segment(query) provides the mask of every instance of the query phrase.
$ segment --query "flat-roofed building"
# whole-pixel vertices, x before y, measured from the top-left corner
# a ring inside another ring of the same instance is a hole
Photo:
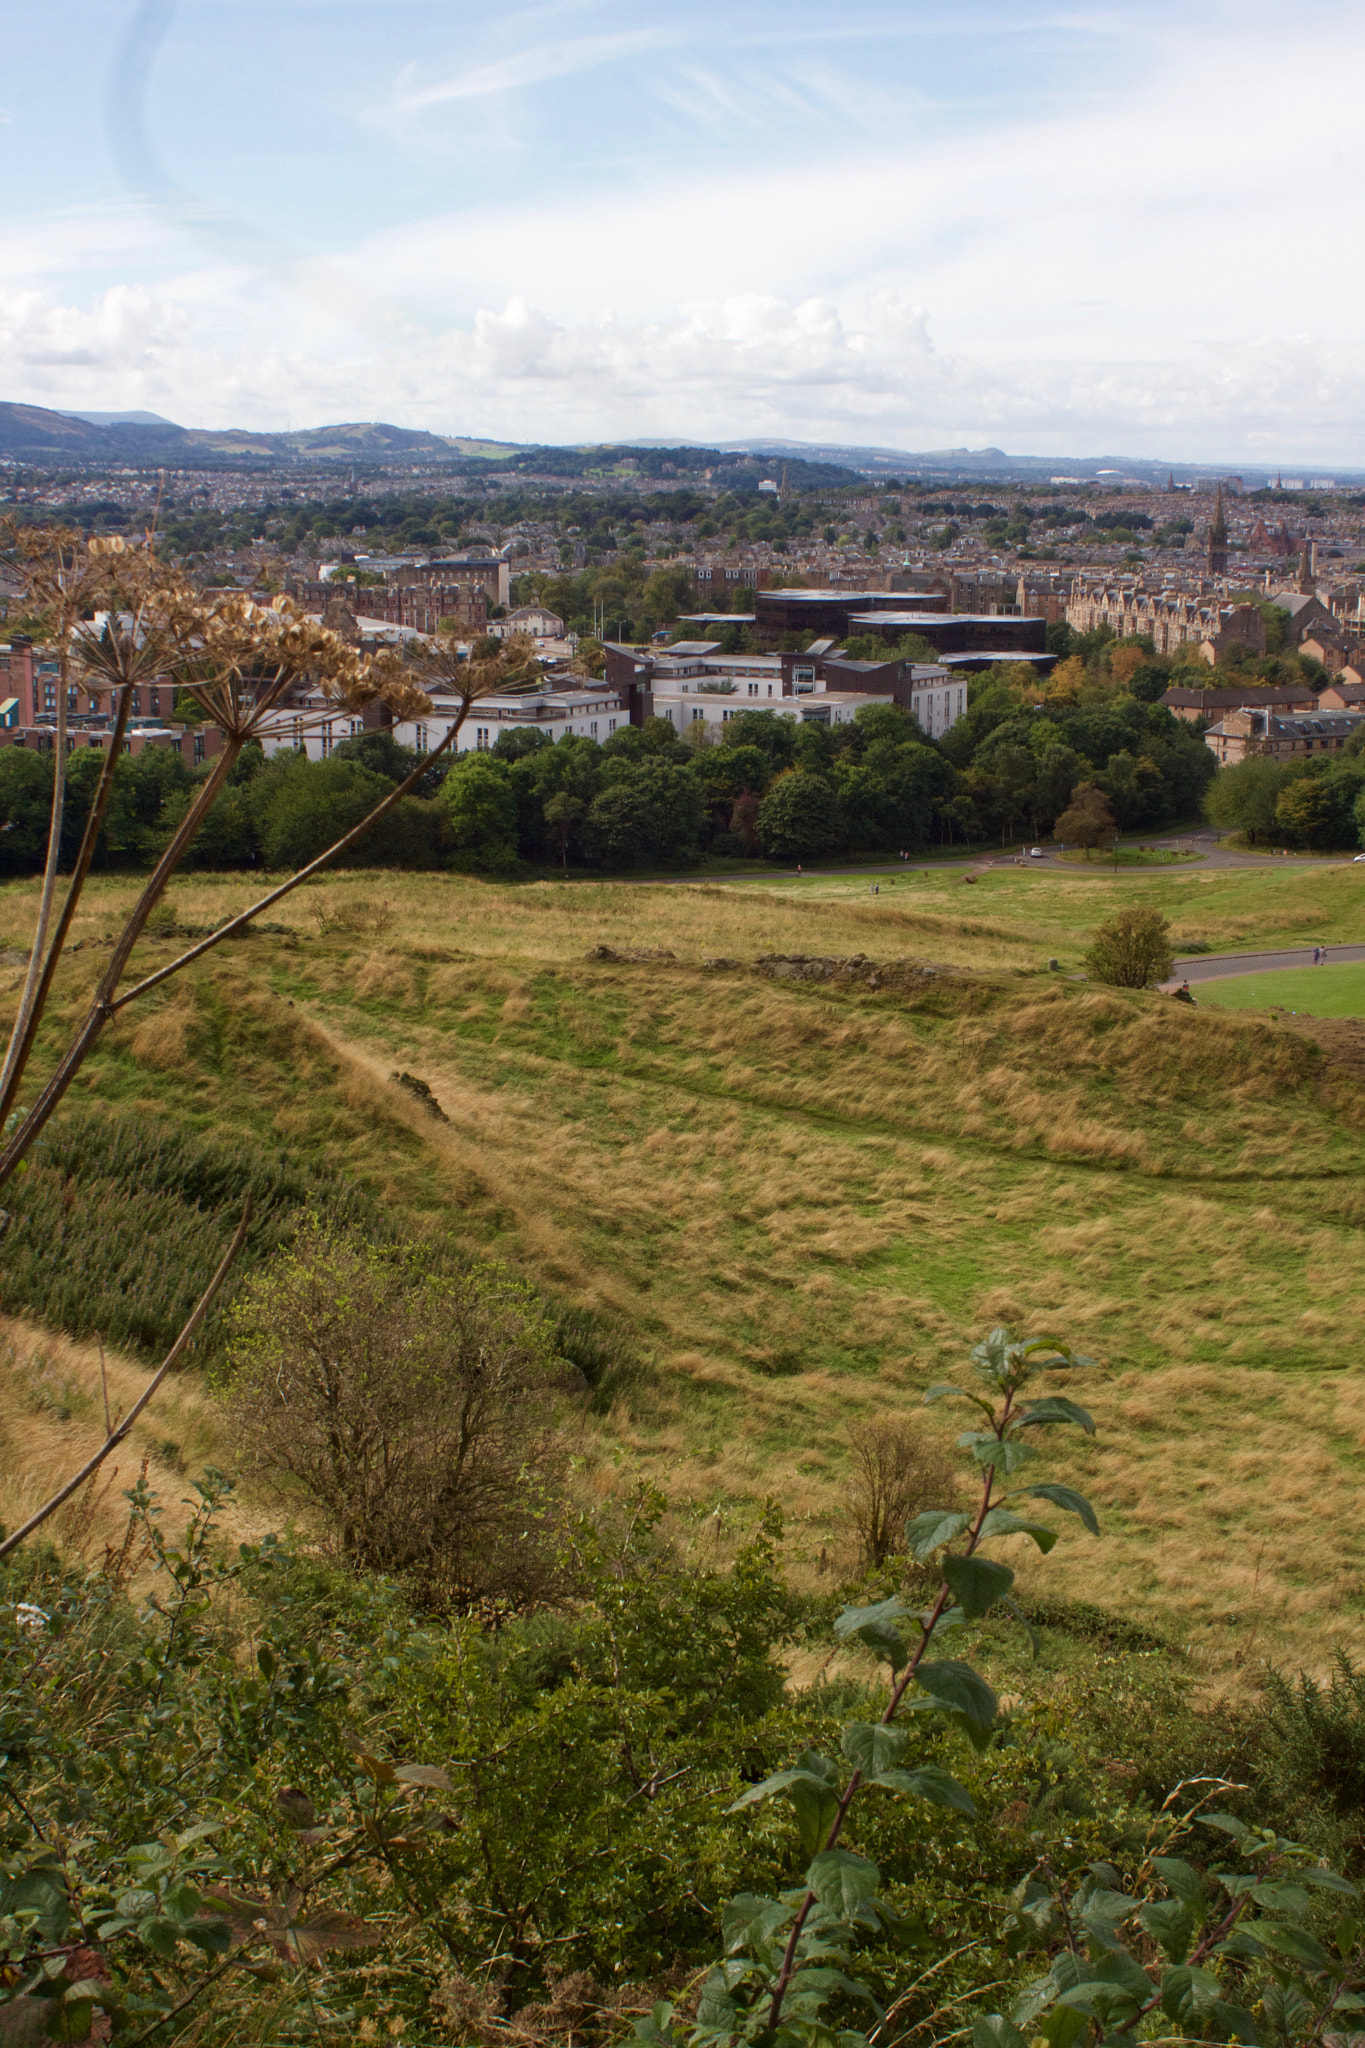
[[[938,591],[801,589],[756,592],[754,603],[756,630],[770,638],[797,634],[845,636],[856,629],[850,624],[853,614],[890,611],[915,615],[945,612],[949,603],[945,593]]]
[[[1045,656],[1047,623],[1044,619],[997,614],[920,613],[885,607],[851,614],[848,625],[849,636],[873,634],[893,645],[912,632],[928,642],[939,656],[998,653],[1026,658],[1031,653]]]

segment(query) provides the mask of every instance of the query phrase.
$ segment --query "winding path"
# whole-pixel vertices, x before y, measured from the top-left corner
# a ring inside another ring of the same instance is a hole
[[[1171,989],[1186,979],[1192,984],[1237,976],[1287,969],[1305,968],[1314,965],[1312,946],[1252,953],[1212,954],[1177,958],[1175,975],[1161,987]],[[1343,944],[1327,947],[1326,965],[1335,965],[1365,961],[1365,944]]]

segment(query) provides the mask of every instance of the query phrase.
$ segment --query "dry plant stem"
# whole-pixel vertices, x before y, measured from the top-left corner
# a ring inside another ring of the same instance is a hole
[[[463,707],[449,733],[379,805],[339,841],[273,891],[193,947],[113,1000],[109,1006],[112,1015],[224,941],[313,875],[360,838],[381,817],[406,794],[428,770],[432,762],[454,742],[467,715],[468,706]],[[0,1159],[0,1186],[3,1182],[3,1163]]]
[[[96,1039],[114,1014],[113,999],[120,979],[147,919],[222,786],[242,747],[241,737],[229,739],[196,800],[177,829],[127,921],[84,1020],[53,1073],[0,1158],[0,1188],[5,1185],[61,1101]]]
[[[888,1725],[894,1720],[905,1692],[909,1688],[952,1595],[946,1582],[942,1584],[931,1611],[921,1623],[921,1638],[900,1679],[894,1685],[880,1725]],[[795,1970],[797,1946],[816,1894],[808,1888],[797,1912],[771,1999],[768,2023],[770,2030],[777,2030],[785,1995]],[[849,1810],[862,1782],[861,1771],[855,1769],[845,1790],[823,1846],[825,1853],[836,1847]],[[972,1555],[990,1507],[996,1467],[987,1465],[979,1509],[962,1556]],[[1009,1419],[1014,1396],[1010,1391],[995,1422],[995,1437],[1001,1441]]]
[[[125,1438],[169,1372],[178,1364],[203,1321],[244,1245],[251,1218],[251,1203],[248,1198],[237,1231],[207,1287],[160,1368],[124,1418],[109,1433],[103,1445],[72,1478],[14,1533],[0,1543],[0,1561],[11,1553],[68,1500]]]
[[[64,632],[58,682],[57,724],[52,803],[47,853],[37,923],[24,987],[0,1078],[0,1122],[7,1113],[9,1098],[19,1081],[39,1010],[39,986],[57,880],[63,824],[67,757],[66,740],[67,706],[68,637]]]
[[[8,1114],[22,1079],[46,1005],[56,967],[61,957],[89,870],[110,799],[115,772],[130,713],[131,691],[123,691],[91,812],[88,817],[79,852],[33,1002],[30,1007],[17,1057],[13,1057],[23,1006],[11,1040],[11,1058],[0,1081],[0,1124]],[[39,956],[39,945],[36,939],[29,969],[32,978]],[[61,829],[57,828],[54,843],[59,845]],[[52,864],[52,843],[48,862]]]

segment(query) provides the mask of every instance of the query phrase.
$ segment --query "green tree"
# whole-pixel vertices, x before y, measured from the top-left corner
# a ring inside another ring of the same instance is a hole
[[[684,864],[695,858],[702,819],[701,793],[690,769],[658,760],[636,763],[616,762],[604,773],[602,789],[591,804],[583,828],[584,843],[595,864],[612,868],[627,868],[647,863]]]
[[[444,780],[439,800],[446,816],[446,829],[459,866],[475,865],[484,869],[505,870],[517,858],[518,802],[508,766],[489,752],[470,751],[457,758]]]
[[[1092,783],[1084,782],[1075,787],[1069,805],[1056,819],[1053,830],[1054,838],[1063,845],[1072,844],[1084,848],[1088,859],[1090,851],[1096,846],[1112,844],[1117,830],[1116,823],[1107,795]]]
[[[1243,833],[1251,845],[1277,837],[1277,806],[1282,792],[1304,772],[1304,764],[1278,761],[1262,755],[1249,755],[1240,762],[1220,767],[1205,794],[1204,809],[1211,823],[1217,828]]]
[[[794,760],[797,736],[797,720],[768,710],[737,710],[726,722],[723,735],[724,745],[735,747],[756,747],[764,754],[774,772],[791,766]]]
[[[836,792],[826,777],[804,769],[793,769],[779,776],[765,796],[758,812],[757,827],[762,850],[771,859],[788,863],[818,859],[836,849],[844,834]]]
[[[53,769],[51,756],[32,753],[26,747],[10,746],[0,749],[0,872],[10,875],[33,873],[43,866],[52,802]]]
[[[1365,789],[1365,763],[1358,759],[1319,760],[1308,763],[1305,773],[1284,787],[1276,801],[1276,822],[1290,843],[1318,850],[1343,850],[1357,845],[1359,833],[1356,807]]]
[[[1084,957],[1086,970],[1092,980],[1114,986],[1138,988],[1170,978],[1174,956],[1169,922],[1156,910],[1130,906],[1096,928],[1091,946]]]

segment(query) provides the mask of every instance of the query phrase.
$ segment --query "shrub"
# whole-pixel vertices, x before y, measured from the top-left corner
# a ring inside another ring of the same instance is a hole
[[[923,1429],[905,1421],[873,1420],[849,1430],[852,1459],[847,1516],[859,1548],[860,1562],[864,1569],[878,1569],[904,1550],[906,1525],[915,1514],[937,1496],[955,1506],[957,1469],[925,1435]]]
[[[1169,978],[1174,962],[1169,922],[1156,911],[1130,907],[1096,928],[1092,945],[1084,957],[1087,974],[1092,980],[1114,986],[1138,988]]]
[[[230,1405],[245,1450],[267,1477],[304,1496],[322,1515],[332,1540],[349,1564],[400,1576],[430,1606],[468,1607],[487,1598],[522,1604],[543,1589],[550,1575],[548,1538],[557,1460],[551,1398],[564,1377],[555,1360],[552,1329],[534,1293],[503,1268],[482,1263],[456,1273],[435,1271],[426,1252],[385,1249],[317,1224],[245,1290],[234,1310]]]

